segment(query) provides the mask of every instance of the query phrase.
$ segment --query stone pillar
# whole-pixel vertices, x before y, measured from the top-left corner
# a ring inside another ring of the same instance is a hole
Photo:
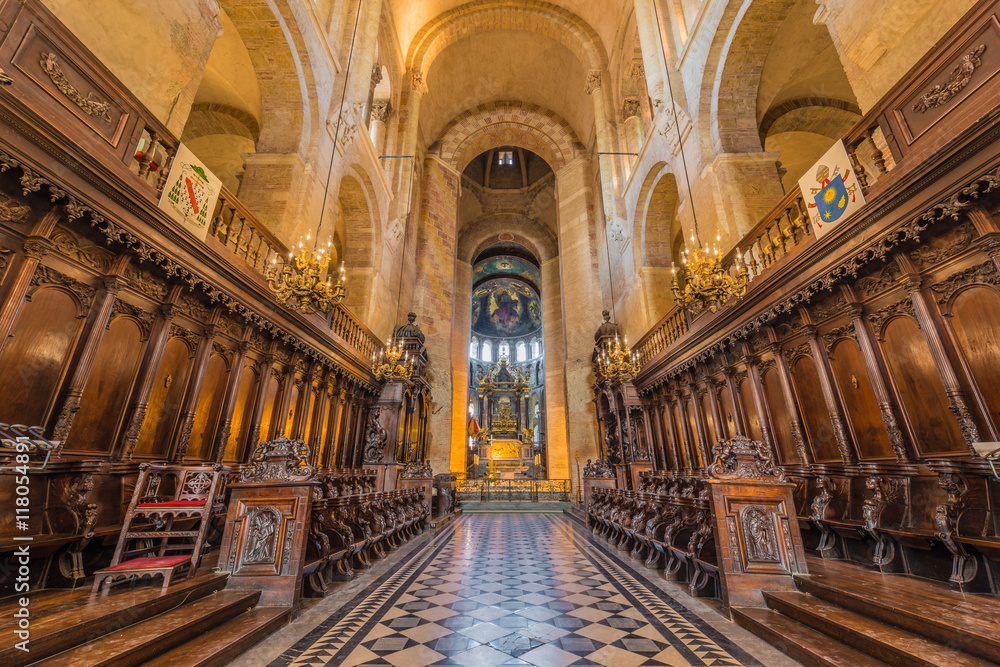
[[[307,198],[304,196],[308,180],[305,163],[297,153],[254,153],[244,155],[246,168],[238,194],[239,199],[270,230],[281,239],[285,239],[290,247],[298,237],[296,222],[303,214],[302,207]]]
[[[546,319],[545,346],[547,356],[558,349],[565,349],[564,389],[567,424],[566,437],[573,449],[563,461],[558,460],[558,449],[551,447],[549,478],[569,478],[569,457],[579,453],[581,459],[600,457],[595,431],[596,412],[590,389],[594,381],[591,359],[594,344],[593,333],[600,320],[602,301],[598,275],[597,246],[594,241],[599,232],[593,216],[593,194],[589,185],[588,160],[579,158],[562,167],[556,175],[556,182],[559,224],[558,231],[560,255],[559,260],[564,340],[561,348],[557,348],[556,336],[549,333],[550,321]],[[546,406],[551,418],[558,416],[558,405]],[[548,384],[547,398],[558,390],[558,385]],[[550,377],[549,356],[545,361],[547,382]],[[543,284],[543,301],[548,296]],[[548,319],[551,308],[543,313]],[[551,425],[549,435],[556,435]]]
[[[451,366],[453,393],[451,403],[451,413],[450,471],[457,473],[466,472],[467,466],[468,437],[467,433],[469,392],[469,334],[471,323],[471,304],[469,296],[472,292],[472,265],[458,259],[455,263],[455,295],[452,322],[453,337],[447,359]],[[445,361],[439,357],[433,357],[435,365]],[[433,395],[436,403],[439,400],[435,390]]]
[[[377,99],[373,101],[369,122],[369,130],[373,145],[377,155],[381,155],[385,153],[385,145],[387,130],[387,122],[391,107],[389,99]]]
[[[458,335],[466,346],[468,328],[456,333],[454,322],[457,238],[456,233],[459,174],[431,154],[424,162],[422,198],[416,248],[416,274],[412,310],[420,313],[423,331],[426,335],[426,350],[432,365],[430,384],[436,410],[431,411],[428,428],[430,438],[429,451],[432,467],[438,470],[452,470],[454,464],[459,472],[465,470],[465,456],[456,457],[452,446],[454,398],[457,391],[461,397],[461,416],[465,415],[465,386],[457,386],[452,367],[453,336]]]
[[[722,198],[721,202],[725,216],[719,222],[719,232],[722,236],[721,245],[724,249],[732,247],[760,221],[784,197],[775,163],[781,155],[775,152],[741,153],[723,153],[716,156],[711,166],[718,183],[717,191]],[[710,242],[714,239],[702,237],[702,243]]]

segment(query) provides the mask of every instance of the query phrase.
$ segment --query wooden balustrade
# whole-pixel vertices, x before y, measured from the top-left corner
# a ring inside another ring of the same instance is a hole
[[[278,258],[287,258],[289,249],[261,223],[238,199],[235,194],[223,186],[209,231],[225,248],[244,260],[247,265],[262,275],[266,275],[267,268],[272,261]]]

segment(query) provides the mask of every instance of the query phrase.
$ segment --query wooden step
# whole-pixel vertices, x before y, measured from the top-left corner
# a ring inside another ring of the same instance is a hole
[[[170,610],[186,602],[194,601],[221,589],[229,575],[207,572],[194,577],[178,580],[164,593],[159,581],[152,585],[129,588],[128,584],[113,588],[108,592],[91,594],[89,588],[72,591],[57,590],[36,592],[31,594],[31,634],[29,655],[16,650],[11,642],[0,645],[0,665],[18,667],[47,657]],[[13,637],[12,610],[8,613],[6,602],[0,609],[0,636]]]
[[[183,643],[190,640],[252,608],[259,598],[259,591],[229,591],[223,590],[189,603],[183,603],[171,610],[75,647],[41,661],[30,664],[48,667],[71,665],[86,665],[90,667],[130,667],[138,665]]]
[[[938,667],[945,664],[951,667],[989,667],[992,663],[945,646],[935,641],[906,631],[800,592],[763,592],[764,597],[769,607],[792,619],[806,625],[888,664],[903,667]]]
[[[731,608],[733,620],[738,624],[796,660],[809,667],[885,667],[884,663],[839,642],[831,637],[810,628],[773,610],[764,608]]]
[[[997,618],[1000,613],[1000,601],[996,597],[958,593],[936,583],[904,575],[888,575],[866,570],[855,565],[848,565],[848,570],[842,574],[837,568],[817,568],[815,574],[794,576],[799,589],[816,597],[933,640],[948,647],[995,662],[1000,662],[1000,636],[997,632]]]
[[[242,614],[182,645],[144,663],[143,667],[223,667],[288,622],[291,615],[291,607],[258,607]]]

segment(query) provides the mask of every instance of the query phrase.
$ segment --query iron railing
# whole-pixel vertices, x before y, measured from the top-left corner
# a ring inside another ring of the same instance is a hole
[[[456,491],[459,501],[473,502],[509,501],[514,502],[570,502],[571,479],[531,479],[527,480],[507,479],[490,480],[480,479],[466,479],[458,482]]]

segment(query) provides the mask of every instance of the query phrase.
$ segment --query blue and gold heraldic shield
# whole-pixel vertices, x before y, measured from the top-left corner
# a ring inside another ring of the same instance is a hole
[[[850,197],[841,174],[837,174],[834,178],[817,193],[814,197],[821,223],[832,223],[838,220],[846,211]]]

